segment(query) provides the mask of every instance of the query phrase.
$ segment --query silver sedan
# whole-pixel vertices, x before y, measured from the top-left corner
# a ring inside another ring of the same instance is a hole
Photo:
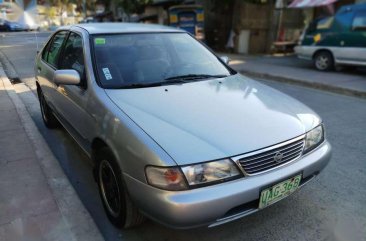
[[[112,223],[119,227],[130,227],[141,223],[147,217],[172,228],[189,228],[206,225],[211,227],[231,221],[258,211],[288,196],[317,176],[330,160],[331,148],[325,137],[323,124],[319,116],[302,103],[282,93],[239,74],[227,65],[227,58],[220,58],[185,31],[156,25],[109,23],[100,23],[62,27],[53,34],[36,58],[35,68],[38,92],[43,119],[46,126],[52,128],[62,125],[93,160],[95,176],[106,213]]]

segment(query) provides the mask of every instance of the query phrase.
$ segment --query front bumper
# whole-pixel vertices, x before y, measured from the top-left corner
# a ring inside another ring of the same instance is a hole
[[[184,191],[167,191],[158,189],[137,180],[126,174],[125,175],[125,180],[131,197],[134,202],[146,216],[164,225],[175,228],[190,228],[207,225],[211,227],[231,221],[258,211],[259,194],[264,188],[296,175],[302,173],[302,181],[301,185],[303,185],[317,175],[329,162],[331,155],[331,145],[326,141],[317,148],[296,161],[277,169],[255,176],[246,177],[216,185]]]

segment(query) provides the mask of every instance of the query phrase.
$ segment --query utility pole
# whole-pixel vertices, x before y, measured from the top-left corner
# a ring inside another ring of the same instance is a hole
[[[86,10],[86,0],[83,0],[82,6],[83,10],[83,15],[85,20],[87,16],[85,15],[87,15]]]

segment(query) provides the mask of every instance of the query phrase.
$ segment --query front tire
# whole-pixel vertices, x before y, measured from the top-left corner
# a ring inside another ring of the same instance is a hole
[[[42,91],[39,87],[37,90],[40,104],[41,113],[43,121],[47,128],[52,129],[59,127],[59,122],[55,116],[54,115],[52,110],[47,103]]]
[[[318,53],[317,53],[314,58],[314,64],[315,68],[321,71],[329,71],[333,69],[334,67],[334,61],[333,57],[331,53],[327,51],[322,51]]]
[[[96,159],[97,163],[96,174],[99,191],[105,211],[112,224],[119,228],[128,228],[136,226],[142,223],[145,218],[133,204],[129,196],[122,176],[122,172],[113,154],[109,148],[103,148],[97,152]]]

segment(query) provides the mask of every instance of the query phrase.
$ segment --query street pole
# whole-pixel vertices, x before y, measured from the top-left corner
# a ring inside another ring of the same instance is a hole
[[[280,41],[280,39],[282,31],[283,14],[283,9],[281,8],[279,11],[279,16],[278,29],[276,41]]]
[[[277,0],[276,3],[275,7],[276,11],[278,11],[276,15],[278,16],[278,22],[277,26],[276,39],[275,41],[279,41],[279,40],[281,33],[283,18],[283,10],[285,6],[284,0]]]
[[[83,12],[84,18],[85,20],[87,16],[86,15],[86,0],[83,0]]]

